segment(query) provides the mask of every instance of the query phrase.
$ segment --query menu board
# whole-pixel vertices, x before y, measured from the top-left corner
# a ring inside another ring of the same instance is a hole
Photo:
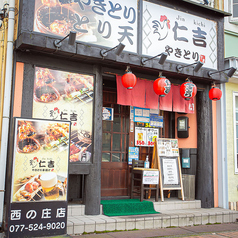
[[[62,71],[39,67],[35,67],[34,91],[33,100],[33,118],[38,118],[54,120],[64,120],[71,121],[71,130],[70,153],[70,162],[90,162],[92,150],[92,126],[94,86],[94,78],[92,75],[88,75]]]
[[[70,121],[58,121],[31,119],[15,118],[15,126],[13,150],[13,160],[11,190],[9,222],[8,226],[9,230],[9,237],[24,237],[28,235],[31,237],[49,234],[66,234],[67,220],[67,189],[70,136]]]
[[[166,190],[181,190],[182,198],[182,200],[184,200],[184,196],[182,178],[181,167],[180,163],[178,143],[177,139],[173,139],[157,138],[159,139],[155,139],[152,161],[152,168],[157,169],[159,169],[160,173],[159,175],[160,177],[159,182],[160,180],[160,187],[161,201],[164,201],[164,196],[163,191]]]

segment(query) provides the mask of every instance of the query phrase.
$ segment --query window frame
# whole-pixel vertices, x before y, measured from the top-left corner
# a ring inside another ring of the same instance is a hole
[[[238,99],[238,92],[233,92],[233,122],[234,128],[233,126],[234,130],[234,170],[235,174],[238,174],[238,164],[237,166],[238,159],[237,157],[238,153],[237,142],[238,138],[238,134],[236,128],[236,127],[238,124],[238,120],[236,120],[236,96]],[[237,114],[238,112],[238,104],[237,106]]]

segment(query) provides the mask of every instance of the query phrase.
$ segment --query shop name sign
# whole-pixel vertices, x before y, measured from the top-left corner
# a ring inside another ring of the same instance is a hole
[[[127,51],[136,52],[137,48],[137,0],[118,1],[116,0],[90,1],[71,0],[47,1],[35,0],[35,8],[34,31],[46,34],[52,34],[63,38],[70,31],[76,31],[77,35],[76,39],[80,41],[104,46],[109,47],[113,47],[117,45],[121,42],[126,45],[125,50]],[[48,3],[53,2],[55,3]]]
[[[190,64],[199,61],[203,62],[205,67],[217,69],[217,25],[215,21],[209,20],[176,10],[165,7],[145,1],[143,1],[143,31],[142,54],[153,56],[162,52],[167,52],[169,60],[177,61],[181,63]]]

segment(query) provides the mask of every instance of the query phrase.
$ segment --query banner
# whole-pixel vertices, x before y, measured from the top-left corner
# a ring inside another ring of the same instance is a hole
[[[27,233],[31,237],[44,235],[65,234],[67,225],[67,190],[68,170],[69,148],[70,122],[15,118],[15,127],[13,153],[13,161],[10,206],[9,222],[8,226],[9,237],[25,237]]]
[[[90,75],[80,74],[45,68],[35,67],[34,91],[33,100],[33,118],[41,118],[55,120],[66,120],[71,121],[71,130],[70,153],[70,162],[89,162],[91,157],[92,149],[92,127],[94,84],[94,77]]]

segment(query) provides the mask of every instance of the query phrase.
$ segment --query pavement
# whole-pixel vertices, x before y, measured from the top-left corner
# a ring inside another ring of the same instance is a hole
[[[80,238],[142,238],[163,237],[172,238],[179,237],[190,238],[188,237],[207,238],[238,238],[238,222],[233,223],[226,223],[206,225],[191,226],[183,227],[178,227],[166,228],[154,229],[134,230],[126,231],[106,232],[100,233],[94,234],[96,233],[77,235],[69,235],[65,237]]]

